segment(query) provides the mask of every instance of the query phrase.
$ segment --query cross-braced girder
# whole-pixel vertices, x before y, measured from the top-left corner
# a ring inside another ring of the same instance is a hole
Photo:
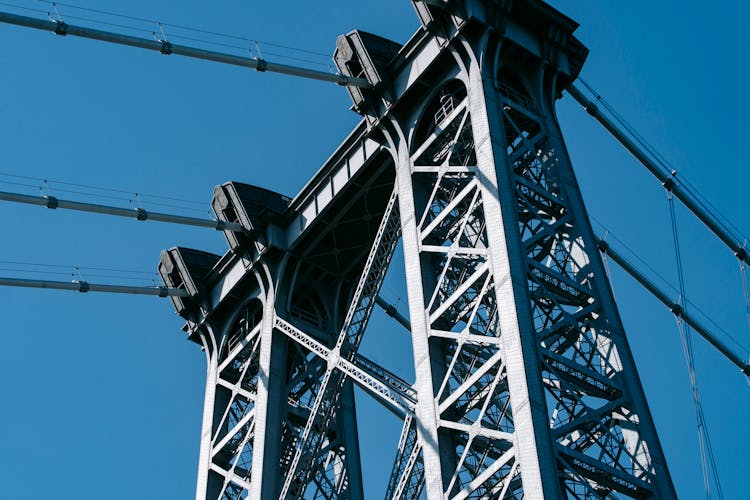
[[[210,428],[203,430],[209,433],[209,439],[203,443],[208,455],[208,461],[205,465],[208,485],[206,495],[213,498],[234,499],[246,498],[251,480],[255,423],[255,407],[258,389],[259,360],[263,307],[259,300],[253,300],[244,306],[224,337],[222,344],[211,356],[216,356],[214,361],[217,366],[214,380],[209,379],[208,384],[213,383],[215,388],[213,412]],[[207,350],[211,350],[211,345],[206,345]]]
[[[374,306],[377,295],[385,277],[390,261],[400,236],[400,228],[396,193],[393,193],[385,209],[381,223],[366,261],[335,344],[328,354],[327,364],[318,364],[320,370],[311,378],[316,381],[314,389],[310,390],[309,413],[295,440],[294,450],[289,452],[290,462],[280,464],[285,478],[280,494],[280,498],[300,498],[312,486],[326,498],[338,497],[342,487],[337,485],[346,483],[345,479],[335,482],[326,474],[320,472],[317,458],[328,441],[328,430],[335,418],[340,395],[346,381],[344,372],[336,368],[339,359],[352,361],[360,344]]]
[[[340,43],[338,55],[364,76],[404,70],[370,92],[352,94],[357,110],[367,115],[367,140],[377,143],[376,154],[363,155],[358,172],[339,187],[331,173],[330,194],[316,185],[313,203],[308,197],[299,206],[316,207],[314,219],[304,221],[305,230],[286,232],[297,239],[270,257],[275,274],[265,273],[261,316],[244,313],[227,332],[213,369],[213,396],[208,483],[219,498],[282,498],[354,499],[363,497],[353,393],[354,383],[404,421],[385,498],[416,500],[424,495],[431,499],[612,498],[676,497],[553,111],[554,99],[580,68],[581,48],[558,32],[572,29],[567,21],[505,19],[517,3],[468,0],[461,2],[416,2],[430,42],[412,42],[387,66],[362,67],[362,47]],[[400,322],[411,330],[416,382],[412,385],[357,352],[399,239],[403,247],[410,320]],[[393,46],[363,33],[350,39],[382,49]],[[354,159],[350,138],[334,158]],[[518,2],[524,15],[540,2]],[[351,172],[338,162],[328,172]]]
[[[397,498],[415,498],[425,478],[429,498],[506,498],[563,496],[575,498],[675,496],[635,370],[569,163],[549,102],[554,102],[554,80],[541,68],[531,73],[528,67],[511,71],[514,62],[501,59],[500,71],[481,66],[468,54],[458,80],[448,80],[421,113],[421,122],[400,137],[411,137],[408,158],[401,157],[400,196],[413,199],[413,213],[405,213],[405,225],[413,217],[413,232],[405,231],[405,251],[413,254],[413,275],[408,275],[410,302],[412,318],[415,352],[426,352],[430,362],[417,365],[417,424],[405,423],[387,494]],[[518,81],[538,77],[543,91],[532,95]],[[424,398],[434,398],[434,408],[422,403]]]
[[[543,378],[553,437],[557,445],[557,461],[567,496],[574,498],[592,498],[614,493],[633,498],[652,496],[655,492],[655,471],[651,449],[641,430],[638,403],[625,396],[629,389],[623,384],[624,370],[620,357],[623,335],[616,319],[608,318],[601,302],[608,299],[599,295],[590,258],[599,258],[594,247],[588,247],[578,220],[586,215],[576,211],[563,187],[567,166],[562,146],[548,129],[551,119],[543,120],[531,100],[513,98],[522,91],[507,92],[501,87],[500,96],[507,157],[514,184],[518,226],[525,256],[531,312],[539,344]]]
[[[423,312],[411,311],[413,324],[424,324],[422,331],[414,329],[413,335],[426,340],[430,363],[421,367],[424,376],[432,378],[431,387],[419,388],[419,399],[434,398],[436,446],[432,442],[428,451],[439,456],[440,469],[425,470],[425,447],[430,429],[419,430],[418,442],[411,423],[406,421],[388,493],[398,498],[415,498],[419,493],[422,474],[438,474],[439,493],[449,498],[487,498],[502,490],[508,498],[521,490],[513,435],[515,427],[508,389],[502,335],[498,322],[498,307],[485,210],[485,194],[481,184],[474,145],[475,140],[466,89],[460,82],[451,82],[439,93],[425,111],[423,121],[418,126],[407,164],[398,167],[407,171],[413,191],[401,190],[400,196],[413,198],[413,214],[405,214],[405,224],[413,224],[412,240],[404,240],[405,250],[418,254],[420,273],[407,276],[410,295],[417,295],[424,306]],[[417,420],[424,419],[418,402]],[[437,493],[428,486],[428,496]],[[415,337],[415,353],[420,350]]]

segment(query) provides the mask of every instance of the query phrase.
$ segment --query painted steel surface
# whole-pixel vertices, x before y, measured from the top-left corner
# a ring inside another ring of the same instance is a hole
[[[204,346],[209,362],[197,498],[362,498],[362,474],[352,388],[355,383],[405,420],[386,494],[388,498],[596,498],[614,495],[623,498],[672,498],[676,496],[555,115],[555,101],[577,76],[588,52],[572,35],[578,25],[542,2],[414,2],[423,28],[401,49],[377,36],[355,31],[339,38],[335,59],[342,75],[368,79],[371,88],[349,87],[354,107],[365,119],[277,221],[252,220],[253,239],[247,244],[227,234],[233,249],[210,279],[210,301],[199,296],[183,311],[192,337]],[[411,385],[356,353],[399,239],[403,249],[410,316],[399,321],[411,331],[416,381]],[[216,214],[224,222],[247,220],[241,201]]]

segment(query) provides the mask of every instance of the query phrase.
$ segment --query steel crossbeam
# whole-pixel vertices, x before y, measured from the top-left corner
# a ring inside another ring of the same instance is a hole
[[[408,415],[414,413],[414,403],[415,395],[409,384],[386,370],[377,366],[374,362],[361,356],[354,356],[353,361],[331,355],[332,351],[284,319],[277,317],[275,325],[277,329],[302,346],[348,377],[386,406],[390,410],[399,416]]]

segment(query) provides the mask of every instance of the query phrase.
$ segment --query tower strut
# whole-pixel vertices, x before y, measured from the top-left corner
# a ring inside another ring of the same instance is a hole
[[[17,15],[5,12],[0,12],[0,22],[52,32],[61,35],[70,35],[161,52],[166,55],[177,55],[254,69],[260,72],[272,72],[333,83],[343,86],[350,86],[362,88],[371,88],[370,84],[366,79],[352,77],[283,64],[271,62],[261,58],[242,57],[183,45],[172,44],[166,40],[154,40],[73,25],[60,21],[49,21],[26,16]]]
[[[597,237],[597,244],[601,252],[609,257],[648,291],[661,302],[676,316],[682,319],[734,364],[741,369],[744,374],[750,376],[750,360],[743,360],[741,356],[734,352],[704,325],[691,314],[683,309],[678,302],[670,299],[669,295],[650,280],[616,251],[611,248],[608,243]]]
[[[566,91],[594,118],[612,135],[670,191],[706,226],[730,249],[741,262],[750,265],[750,254],[738,237],[727,230],[715,216],[704,209],[696,200],[694,196],[678,182],[675,182],[674,173],[667,172],[660,166],[640,147],[632,140],[611,120],[601,112],[596,104],[587,98],[575,85],[570,85]]]
[[[228,230],[242,232],[247,231],[241,223],[220,221],[147,211],[141,208],[131,209],[59,199],[53,196],[35,196],[6,192],[0,192],[0,200],[5,201],[43,206],[52,209],[61,208],[123,217],[134,218],[140,221],[150,220],[185,225],[210,228],[220,231]]]

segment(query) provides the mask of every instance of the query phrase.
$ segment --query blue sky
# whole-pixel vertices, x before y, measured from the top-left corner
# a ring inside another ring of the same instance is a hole
[[[19,175],[175,197],[204,204],[176,203],[193,211],[152,205],[142,196],[144,208],[206,216],[213,186],[234,179],[294,196],[358,121],[344,90],[333,85],[268,74],[2,25],[0,29],[0,144],[3,154],[0,190],[39,193],[40,181],[7,176]],[[203,353],[186,339],[168,302],[150,298],[0,288],[3,320],[4,357],[0,370],[3,405],[0,414],[0,480],[6,499],[182,498],[193,496],[205,369]],[[750,6],[735,0],[716,10],[688,2],[557,1],[552,4],[582,24],[577,36],[592,50],[582,74],[721,211],[749,235],[745,117],[750,114],[746,91],[750,42],[743,35]],[[0,261],[60,264],[59,268],[3,264],[0,274],[68,280],[74,266],[153,272],[161,249],[178,245],[222,253],[227,249],[222,235],[211,231],[1,203],[3,231]],[[404,42],[419,23],[407,0],[307,2],[81,1],[80,5],[331,53],[338,34],[358,28]],[[589,212],[670,280],[676,282],[666,198],[658,183],[567,96],[559,105],[560,119]],[[626,276],[612,268],[615,291],[646,392],[680,498],[704,498],[689,382],[673,317]],[[738,370],[700,339],[695,341],[697,373],[726,498],[742,498],[750,465],[747,416],[750,412],[750,389]],[[678,208],[689,297],[746,347],[750,341],[737,262],[690,214]],[[368,499],[382,496],[400,423],[363,399],[359,406]],[[411,378],[407,340],[391,322],[375,318],[380,336],[369,337],[363,349],[372,357]],[[149,285],[150,276],[84,269],[80,276],[90,281],[117,281],[96,275],[141,276],[128,283]],[[87,190],[51,183],[55,196],[107,202],[62,190]],[[395,285],[384,291],[393,301],[402,296]],[[42,2],[17,1],[33,8],[47,8]],[[385,346],[399,346],[399,355],[390,355]],[[63,7],[63,15],[84,15]],[[108,200],[127,207],[127,200]]]

